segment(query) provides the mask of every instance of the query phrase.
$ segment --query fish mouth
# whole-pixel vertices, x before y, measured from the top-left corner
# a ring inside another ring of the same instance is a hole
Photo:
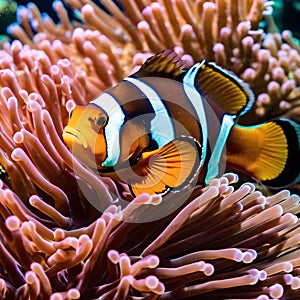
[[[67,144],[77,143],[83,146],[85,149],[88,148],[88,144],[86,139],[82,133],[78,130],[73,128],[74,127],[66,126],[63,133],[63,138]]]

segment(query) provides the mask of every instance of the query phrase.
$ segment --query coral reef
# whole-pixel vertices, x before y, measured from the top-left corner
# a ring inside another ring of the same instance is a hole
[[[205,188],[198,187],[188,195],[184,193],[171,194],[163,198],[144,195],[132,199],[126,188],[106,178],[100,178],[77,161],[62,142],[61,133],[68,119],[68,112],[76,105],[82,105],[93,99],[100,92],[118,82],[140,65],[151,54],[171,47],[190,64],[205,58],[214,61],[236,74],[250,85],[256,96],[255,106],[239,122],[251,125],[280,115],[299,121],[300,54],[289,33],[263,32],[258,25],[264,15],[272,25],[270,2],[261,0],[251,1],[211,1],[163,0],[155,2],[148,0],[121,0],[125,13],[110,0],[102,0],[110,15],[88,0],[65,0],[71,7],[79,11],[83,22],[71,22],[62,2],[56,0],[53,5],[60,21],[57,25],[48,17],[41,14],[34,4],[17,8],[18,24],[11,25],[8,32],[19,39],[3,45],[0,51],[0,162],[2,166],[0,196],[0,297],[4,299],[104,299],[223,299],[297,299],[300,287],[299,232],[299,197],[285,190],[266,197],[251,184],[231,173],[213,181]]]
[[[1,24],[2,25],[0,29],[1,39],[4,38],[2,35],[6,35],[6,27],[16,20],[15,16],[17,7],[17,3],[15,1],[9,0],[10,1],[5,0],[1,0],[0,3]]]

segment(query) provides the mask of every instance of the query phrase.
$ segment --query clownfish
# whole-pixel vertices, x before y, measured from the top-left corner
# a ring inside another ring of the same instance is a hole
[[[184,62],[170,49],[148,58],[137,72],[125,78],[122,82],[107,90],[85,106],[77,106],[70,113],[70,120],[63,132],[63,140],[76,157],[91,168],[98,170],[100,174],[128,184],[134,197],[145,192],[151,194],[164,194],[170,191],[180,191],[195,181],[204,185],[228,167],[244,172],[258,181],[271,187],[286,186],[300,179],[300,129],[298,124],[293,121],[285,119],[278,119],[254,126],[243,126],[238,124],[238,117],[246,113],[253,106],[254,96],[250,88],[236,76],[213,63],[205,60],[187,68]]]

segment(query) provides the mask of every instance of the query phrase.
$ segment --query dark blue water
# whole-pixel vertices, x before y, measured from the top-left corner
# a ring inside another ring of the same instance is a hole
[[[30,1],[24,0],[17,0],[19,1],[15,1],[18,5],[22,5],[26,6],[29,3],[35,3],[39,9],[42,13],[47,13],[56,23],[57,21],[57,16],[55,12],[52,8],[52,3],[55,1],[45,0],[34,0]],[[73,18],[73,14],[71,9],[66,6],[68,10],[69,14],[70,17]],[[96,2],[98,1],[93,1]]]

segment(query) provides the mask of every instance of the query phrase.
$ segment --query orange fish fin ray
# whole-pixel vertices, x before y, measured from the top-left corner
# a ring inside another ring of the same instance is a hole
[[[225,114],[236,115],[244,114],[252,107],[254,100],[254,96],[252,91],[247,84],[243,82],[235,75],[208,61],[203,61],[196,77],[195,84],[196,87],[206,101],[208,101],[212,107],[220,111],[221,115]]]
[[[300,129],[299,124],[289,120],[279,119],[256,126],[246,127],[236,125],[233,129],[228,141],[229,153],[228,158],[228,162],[247,172],[257,180],[271,187],[280,187],[285,186],[300,179],[299,172],[300,174]],[[234,138],[235,142],[232,141]]]
[[[196,176],[201,166],[200,156],[201,154],[201,147],[198,141],[197,141],[191,137],[181,136],[156,150],[144,153],[136,167],[144,168],[144,176],[140,176],[136,181],[130,184],[130,188],[133,194],[136,195],[143,193],[149,193],[150,195],[157,194],[164,194],[170,190],[179,191],[185,188]]]
[[[172,50],[167,49],[155,55],[148,58],[138,71],[131,76],[138,77],[145,77],[154,76],[167,78],[171,78],[175,79],[181,75],[185,71],[183,71],[186,65],[185,61],[183,60]]]

